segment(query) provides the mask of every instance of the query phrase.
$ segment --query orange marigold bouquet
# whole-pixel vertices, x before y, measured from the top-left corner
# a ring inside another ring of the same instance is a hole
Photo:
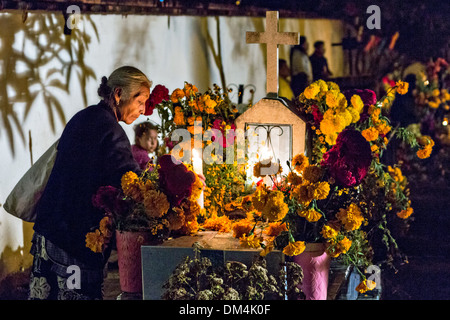
[[[336,83],[318,80],[306,88],[298,98],[297,107],[310,118],[309,125],[313,134],[313,147],[308,157],[303,154],[295,155],[289,164],[290,172],[282,174],[276,170],[271,174],[271,187],[260,182],[252,196],[252,204],[258,213],[253,220],[259,225],[241,239],[241,244],[250,247],[262,247],[262,256],[277,248],[289,256],[301,254],[309,242],[325,242],[327,252],[330,256],[356,268],[363,280],[358,290],[370,290],[375,286],[365,278],[364,270],[373,263],[393,265],[394,260],[406,260],[399,250],[390,227],[408,220],[413,212],[409,198],[408,182],[402,173],[399,165],[383,165],[381,158],[393,134],[418,150],[418,157],[430,156],[433,144],[431,138],[419,140],[405,128],[391,128],[389,119],[382,114],[382,102],[378,102],[372,90],[357,90],[342,93]],[[409,84],[399,81],[392,89],[398,94],[406,94]],[[261,172],[262,164],[256,164],[254,169],[255,175],[264,178]],[[258,228],[264,231],[257,232]]]
[[[112,236],[114,228],[123,231],[149,231],[155,239],[165,240],[170,232],[183,235],[195,233],[198,229],[197,216],[201,213],[201,209],[197,202],[204,185],[194,172],[170,155],[164,155],[159,160],[158,165],[149,164],[139,177],[135,172],[127,172],[121,177],[121,189],[110,186],[100,187],[92,199],[93,205],[105,213],[98,228],[86,235],[86,246],[95,252],[102,252],[108,244]]]

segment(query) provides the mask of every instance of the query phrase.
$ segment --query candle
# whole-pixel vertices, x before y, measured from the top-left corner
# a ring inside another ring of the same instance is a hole
[[[196,149],[193,149],[192,153],[193,157],[192,156],[193,170],[194,172],[199,175],[203,175],[203,163],[201,155]],[[204,207],[204,198],[203,189],[198,200],[199,207],[203,209]]]

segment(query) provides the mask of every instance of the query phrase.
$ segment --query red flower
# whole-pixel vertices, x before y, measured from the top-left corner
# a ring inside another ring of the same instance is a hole
[[[230,124],[229,123],[230,129],[227,133],[225,129],[227,125],[222,119],[216,119],[213,123],[213,124],[212,128],[215,129],[220,130],[222,135],[222,139],[218,141],[221,147],[225,148],[233,144],[236,137],[234,131],[236,127],[234,123]],[[215,139],[217,138],[214,132],[212,134],[211,141],[215,141]]]
[[[109,213],[113,213],[122,214],[127,211],[127,203],[123,199],[123,195],[120,190],[112,186],[103,186],[98,189],[97,193],[92,196],[92,202],[93,206],[104,211]]]
[[[160,186],[167,197],[172,206],[179,206],[183,200],[191,195],[192,190],[192,186],[196,178],[194,173],[188,170],[186,166],[182,162],[175,159],[172,155],[166,154],[159,159],[159,163],[160,167],[158,171],[159,175]]]
[[[366,175],[372,159],[370,144],[366,140],[359,131],[352,129],[346,129],[339,134],[337,138],[336,143],[328,152],[324,154],[321,166],[328,167],[330,175],[335,179],[337,184],[346,187],[351,187],[360,184]]]
[[[320,111],[318,106],[316,105],[312,105],[312,112],[316,125],[319,125],[320,123],[323,119],[323,115]]]
[[[157,85],[153,90],[150,95],[149,99],[146,102],[146,106],[144,115],[148,116],[152,114],[155,107],[163,101],[165,100],[169,100],[169,91],[165,86],[161,85]]]

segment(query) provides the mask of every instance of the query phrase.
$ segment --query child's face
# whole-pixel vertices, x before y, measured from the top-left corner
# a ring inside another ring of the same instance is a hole
[[[140,146],[141,147],[149,152],[155,152],[157,145],[158,141],[157,140],[157,131],[155,130],[150,130],[149,132],[145,132],[142,136],[138,138],[138,142]]]

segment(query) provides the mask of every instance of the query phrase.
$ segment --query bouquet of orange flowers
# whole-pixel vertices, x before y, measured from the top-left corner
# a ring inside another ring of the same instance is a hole
[[[356,268],[363,280],[358,290],[362,291],[373,288],[373,283],[367,283],[363,270],[375,262],[380,264],[385,263],[391,265],[395,258],[404,259],[389,228],[394,224],[406,221],[413,212],[409,198],[408,182],[398,165],[388,166],[382,164],[380,158],[394,133],[419,151],[418,156],[431,153],[433,143],[429,141],[419,141],[405,128],[392,129],[388,118],[381,114],[382,103],[377,102],[374,91],[364,90],[342,93],[335,83],[319,80],[310,85],[299,97],[297,106],[310,117],[310,125],[313,131],[313,150],[309,158],[302,154],[296,155],[289,164],[290,172],[271,176],[272,186],[260,183],[251,197],[252,205],[257,212],[254,216],[255,226],[240,238],[245,247],[263,247],[262,256],[277,248],[289,256],[301,254],[305,249],[306,243],[320,242],[325,244],[326,251],[330,256]],[[398,82],[393,89],[399,94],[404,94],[408,89],[406,83]],[[255,176],[264,177],[260,171],[261,165],[254,167]]]
[[[201,209],[197,202],[203,187],[202,183],[197,175],[183,164],[170,155],[165,155],[160,158],[157,166],[150,164],[140,176],[131,171],[124,174],[121,180],[121,190],[111,186],[100,187],[92,200],[94,206],[105,212],[105,216],[100,222],[99,228],[86,235],[86,246],[95,252],[102,252],[109,242],[114,228],[123,231],[149,231],[155,239],[164,239],[168,237],[169,232],[185,235],[194,233],[198,230],[197,217],[200,213]]]

